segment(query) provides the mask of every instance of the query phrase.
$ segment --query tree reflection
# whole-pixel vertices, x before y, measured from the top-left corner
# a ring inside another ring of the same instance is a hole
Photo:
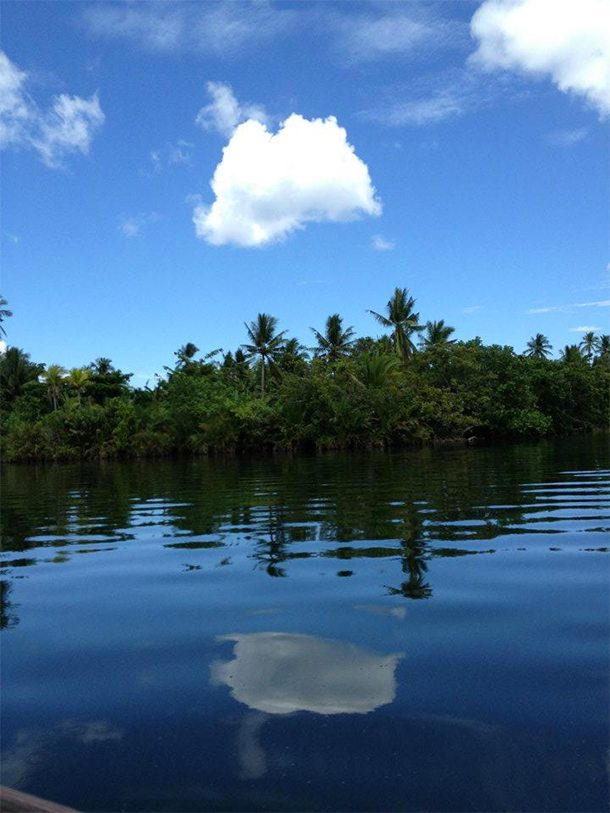
[[[338,575],[356,574],[374,558],[385,559],[405,575],[381,578],[379,588],[412,600],[432,597],[429,569],[432,558],[469,552],[482,554],[492,540],[502,535],[544,530],[531,525],[529,513],[546,522],[561,517],[562,502],[552,497],[541,502],[541,489],[563,470],[576,469],[592,450],[583,439],[578,445],[562,444],[476,449],[419,450],[397,454],[375,453],[292,458],[286,457],[147,461],[56,466],[6,467],[2,474],[3,490],[2,534],[4,551],[24,551],[44,547],[60,547],[67,553],[59,559],[46,555],[23,559],[24,564],[44,566],[47,561],[72,561],[73,546],[89,545],[92,552],[105,549],[91,543],[118,542],[122,545],[162,536],[167,549],[186,548],[199,558],[216,556],[221,548],[238,546],[235,555],[221,557],[232,569],[243,562],[242,551],[262,574],[281,579],[314,564],[298,560],[336,560]]]
[[[399,588],[388,587],[388,594],[393,595],[401,595],[406,598],[413,599],[424,599],[432,597],[432,589],[425,579],[428,569],[429,549],[422,541],[405,540],[402,544],[401,568],[403,573],[408,575],[408,579],[402,582]]]
[[[0,629],[6,629],[14,627],[19,623],[19,619],[12,611],[15,605],[10,602],[8,598],[13,584],[3,579],[0,582]]]

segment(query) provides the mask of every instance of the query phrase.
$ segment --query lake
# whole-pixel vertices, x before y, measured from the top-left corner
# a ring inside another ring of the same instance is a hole
[[[609,731],[609,462],[607,437],[593,436],[560,442],[496,447],[426,449],[394,453],[4,467],[2,581],[2,783],[86,811],[602,811],[608,810]]]

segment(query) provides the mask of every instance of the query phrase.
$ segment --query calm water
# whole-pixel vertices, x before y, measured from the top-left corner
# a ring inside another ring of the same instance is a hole
[[[288,459],[192,461],[32,468],[7,467],[3,476],[2,719],[3,783],[88,811],[607,811],[608,805],[609,462],[607,440],[596,438],[558,444]]]

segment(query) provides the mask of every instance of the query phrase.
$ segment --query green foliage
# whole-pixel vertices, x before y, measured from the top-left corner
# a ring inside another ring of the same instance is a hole
[[[86,368],[76,368],[68,374],[57,364],[45,370],[22,351],[11,347],[0,359],[3,457],[7,460],[74,459],[238,452],[248,450],[278,450],[388,447],[463,438],[475,428],[494,438],[528,438],[590,431],[607,424],[610,377],[610,340],[604,335],[586,347],[568,346],[560,360],[546,359],[544,335],[534,336],[525,355],[517,355],[511,347],[483,344],[479,338],[466,342],[451,340],[451,330],[443,321],[429,322],[417,353],[411,343],[420,326],[407,291],[398,289],[388,307],[394,329],[391,336],[355,339],[336,314],[330,316],[312,359],[296,339],[285,340],[274,318],[262,313],[248,328],[248,358],[241,349],[215,360],[218,350],[196,360],[197,347],[188,343],[177,352],[178,362],[153,388],[132,389],[129,385],[130,375],[114,368],[108,359],[100,358]]]

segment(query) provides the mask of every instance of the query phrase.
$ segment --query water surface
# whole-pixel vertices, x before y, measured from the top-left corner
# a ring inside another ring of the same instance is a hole
[[[5,467],[3,478],[2,627],[2,783],[87,811],[604,811],[608,809],[609,465],[607,439],[596,437],[552,444],[317,457],[110,463],[77,466]]]

